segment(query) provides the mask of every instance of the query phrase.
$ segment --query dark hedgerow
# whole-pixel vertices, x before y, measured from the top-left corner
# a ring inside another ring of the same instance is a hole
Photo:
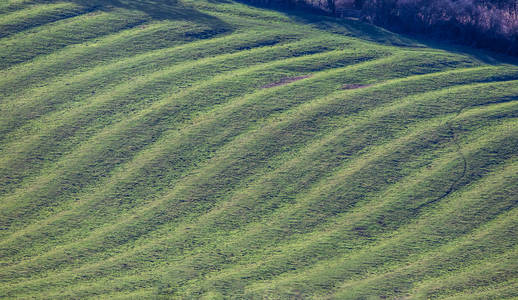
[[[518,55],[518,0],[247,0],[251,2],[266,5],[280,5],[290,7],[305,7],[316,8],[327,13],[340,16],[344,16],[344,11],[356,11],[357,13],[345,15],[360,15],[362,19],[378,25],[402,32],[407,32],[430,35],[442,39],[456,40],[472,46],[489,49],[514,55]]]

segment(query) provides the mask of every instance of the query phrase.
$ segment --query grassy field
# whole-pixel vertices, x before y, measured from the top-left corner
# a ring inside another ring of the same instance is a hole
[[[1,0],[0,5],[0,298],[11,299],[431,299],[518,299],[518,64],[477,52],[435,48],[357,21],[267,10],[225,0],[117,0],[103,1]]]

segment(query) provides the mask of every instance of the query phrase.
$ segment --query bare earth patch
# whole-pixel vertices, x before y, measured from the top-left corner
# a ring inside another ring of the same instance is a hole
[[[347,90],[352,89],[365,88],[371,86],[371,85],[354,84],[344,84],[342,87],[342,89]]]
[[[270,88],[284,85],[297,81],[307,78],[311,77],[313,75],[303,75],[305,76],[291,77],[284,78],[277,82],[268,84],[264,86],[261,87],[263,88]]]

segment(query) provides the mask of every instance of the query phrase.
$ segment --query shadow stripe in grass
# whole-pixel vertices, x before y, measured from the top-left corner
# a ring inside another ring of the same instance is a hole
[[[48,4],[31,6],[26,9],[16,11],[7,15],[1,16],[0,23],[0,38],[4,38],[16,33],[49,23],[73,17],[93,11],[94,10],[71,3],[56,3],[54,4]]]
[[[180,122],[184,121],[181,116],[175,115],[175,112],[182,113],[185,117],[187,113],[179,108],[185,108],[190,110],[197,109],[192,100],[201,101],[204,107],[209,104],[214,105],[214,99],[211,103],[204,95],[197,96],[197,94],[204,93],[199,86],[192,89],[188,89],[178,95],[174,95],[173,99],[186,94],[188,98],[182,101],[180,106],[174,102],[170,104],[170,99],[166,99],[154,104],[150,107],[146,108],[146,113],[139,112],[139,115],[129,120],[131,121],[143,120],[144,124],[137,122],[138,127],[134,127],[128,126],[129,122],[117,123],[117,128],[122,128],[126,132],[132,131],[136,134],[141,127],[149,123],[153,123],[155,119],[159,122],[163,123],[167,128],[171,128],[171,122],[164,122],[169,118],[179,119]],[[235,84],[240,86],[240,90],[235,89],[238,86],[229,86],[230,82],[226,78],[235,78],[235,74],[231,73],[230,75],[226,75],[213,81],[225,84],[225,89],[221,91],[220,95],[213,95],[220,98],[224,101],[228,94],[227,90],[234,92],[230,96],[236,97],[236,92],[242,93],[246,93],[249,88],[241,84],[242,79],[238,78]],[[307,57],[294,58],[290,60],[276,62],[278,69],[282,64],[287,65],[292,61],[303,60],[301,61],[313,60],[317,63],[319,58],[328,56],[330,54],[319,54]],[[247,76],[258,77],[263,79],[256,78],[255,81],[248,81],[256,85],[261,83],[257,80],[265,80],[270,75],[267,73],[254,73],[255,69],[248,69],[243,74],[251,74]],[[140,133],[133,138],[141,138],[148,139],[150,138],[157,139],[159,135],[154,135]],[[339,54],[341,52],[331,52],[335,60],[344,59]],[[313,68],[313,64],[300,64],[299,68]],[[162,128],[155,123],[154,126],[145,126],[156,131]],[[106,148],[106,136],[103,139],[103,147]],[[254,68],[260,70],[265,68],[262,66],[258,66]],[[196,93],[189,95],[190,91],[199,91]],[[134,150],[136,146],[133,142],[132,149]],[[166,119],[161,118],[164,115],[168,115]],[[72,175],[68,173],[67,178],[71,178]],[[117,155],[122,158],[127,156]],[[82,178],[86,173],[81,173]],[[210,86],[210,82],[204,84]],[[129,144],[128,139],[124,143]],[[114,164],[119,161],[113,161],[112,164]],[[92,157],[92,152],[88,154]],[[290,72],[289,68],[285,71]],[[268,63],[266,66],[271,67]],[[108,134],[107,130],[103,131]],[[120,145],[118,149],[122,149]],[[192,98],[194,97],[201,97],[199,98]]]
[[[48,54],[70,45],[80,43],[108,34],[140,25],[150,20],[145,15],[117,9],[116,13],[103,12],[77,16],[66,20],[57,22],[39,27],[37,31],[33,33],[22,32],[5,39],[0,40],[0,69],[5,69],[32,59],[40,55]]]
[[[255,86],[239,87],[239,80],[253,81],[257,78],[242,71],[225,92],[224,76],[200,89],[167,100],[159,91],[147,102],[134,98],[113,111],[98,119],[85,120],[83,129],[71,131],[63,142],[40,149],[46,160],[23,179],[23,187],[36,179],[45,179],[36,173],[57,170],[67,161],[71,164],[52,184],[40,183],[43,191],[57,187],[54,211],[36,209],[38,213],[25,219],[32,225],[18,224],[0,243],[23,246],[16,256],[5,256],[7,260],[23,262],[13,267],[26,282],[16,282],[2,269],[7,294],[13,297],[63,298],[78,297],[189,297],[239,295],[251,297],[262,291],[274,291],[273,298],[292,295],[329,296],[330,289],[348,280],[358,280],[357,295],[405,295],[413,285],[407,278],[416,272],[421,281],[425,268],[411,266],[411,260],[433,262],[434,252],[452,245],[461,250],[472,251],[460,242],[474,243],[479,258],[497,257],[482,239],[473,240],[470,234],[476,227],[504,215],[506,205],[513,201],[508,184],[515,174],[500,182],[502,189],[484,184],[516,153],[516,99],[515,81],[474,85],[485,81],[517,79],[514,65],[488,67],[472,56],[425,49],[401,50],[342,36],[351,52],[383,52],[394,56],[340,70],[336,62],[314,64],[290,60],[291,66],[274,66],[260,79],[269,80],[328,69],[303,82],[258,93]],[[158,59],[165,52],[149,50],[171,47],[160,43],[160,36],[139,27],[100,36],[101,47],[90,47],[91,41],[62,48],[47,55],[40,55],[1,73],[18,74],[2,81],[13,96],[2,103],[20,101],[22,97],[46,92],[33,83],[45,82],[48,92],[60,80],[89,70],[96,80],[107,74],[92,74],[103,64],[113,64],[112,74],[120,75],[103,88],[105,92],[131,76],[128,68],[117,69],[127,61],[140,68],[138,60],[157,62],[138,70],[152,71],[167,65]],[[256,26],[282,31],[287,28],[297,36],[335,31],[357,36],[372,31],[356,32],[352,22],[309,20],[302,15],[293,16],[230,3],[185,0],[174,7],[174,14],[195,8],[189,16],[208,30],[206,38],[235,30],[245,35]],[[10,143],[38,134],[39,125],[56,140],[59,127],[44,124],[60,116],[72,117],[71,110],[93,109],[82,115],[94,117],[94,106],[103,107],[99,98],[91,97],[79,87],[82,81],[97,86],[86,77],[75,77],[79,98],[56,105],[51,113],[16,127],[6,135]],[[446,197],[425,207],[418,208],[441,191],[429,187],[444,187],[458,175],[458,152],[450,141],[453,137],[467,160],[466,172]],[[70,21],[60,21],[30,30],[34,36],[60,37],[59,26]],[[366,171],[346,176],[349,165],[387,150],[387,155],[374,157]],[[172,22],[160,22],[137,2],[125,1],[148,17],[146,25],[172,29]],[[219,101],[196,107],[181,106],[171,112],[166,101],[187,103],[200,101],[209,93]],[[492,285],[494,294],[474,291],[479,297],[510,294],[503,286]],[[421,139],[394,146],[407,129]],[[361,84],[373,86],[355,91],[338,91],[343,84]],[[122,151],[105,156],[103,152],[123,145],[136,153]],[[488,190],[486,202],[470,197],[481,191],[480,186]],[[47,252],[51,235],[58,238],[50,244],[63,246],[57,251]],[[391,279],[372,286],[364,283],[377,281],[376,273]],[[45,78],[58,62],[72,62]],[[157,134],[148,143],[133,134]],[[90,211],[99,215],[76,223],[72,216],[88,217]],[[439,277],[448,267],[446,263],[431,272]],[[17,157],[38,156],[27,147]],[[82,224],[77,229],[56,231],[60,224],[69,229],[71,224]],[[85,173],[86,182],[79,176],[66,177],[74,170]],[[2,12],[16,7],[13,1],[0,6]],[[452,251],[443,259],[465,260]],[[325,268],[334,261],[348,269]],[[103,100],[108,104],[124,100],[122,96]],[[65,97],[72,89],[65,88],[54,94]],[[71,119],[61,119],[61,126],[77,124]],[[76,208],[72,197],[81,197],[83,205]],[[45,66],[43,59],[64,56]],[[350,207],[344,203],[358,196],[360,200]],[[39,241],[23,245],[23,239],[33,237]],[[86,149],[97,150],[90,156],[78,153]],[[417,79],[411,77],[432,72],[442,72]],[[19,193],[21,201],[38,200],[35,193],[32,200]],[[477,260],[466,259],[461,271]],[[349,125],[362,120],[370,121],[354,128]],[[133,116],[133,122],[124,122],[127,111]],[[95,179],[96,170],[110,177]],[[24,144],[36,149],[45,143]],[[102,191],[115,192],[109,197],[102,197]],[[118,14],[114,9],[105,11],[112,17]],[[47,225],[39,230],[33,220]],[[34,2],[21,0],[19,8]],[[280,244],[269,237],[286,238]],[[181,207],[176,204],[182,200],[191,200]],[[364,275],[349,278],[347,272]],[[18,85],[9,90],[9,80]],[[393,272],[396,268],[408,266],[401,272]],[[132,138],[125,143],[120,134]],[[469,297],[469,293],[447,295]],[[196,59],[185,54],[185,61]],[[48,238],[37,238],[48,231]],[[108,53],[120,46],[121,51]]]

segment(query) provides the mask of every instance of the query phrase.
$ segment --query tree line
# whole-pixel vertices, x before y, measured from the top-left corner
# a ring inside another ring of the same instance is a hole
[[[247,1],[265,5],[275,5],[291,7],[309,7],[318,9],[329,14],[339,15],[345,9],[357,9],[363,20],[398,31],[431,35],[443,39],[453,39],[473,46],[486,48],[518,56],[518,0],[249,0]]]

